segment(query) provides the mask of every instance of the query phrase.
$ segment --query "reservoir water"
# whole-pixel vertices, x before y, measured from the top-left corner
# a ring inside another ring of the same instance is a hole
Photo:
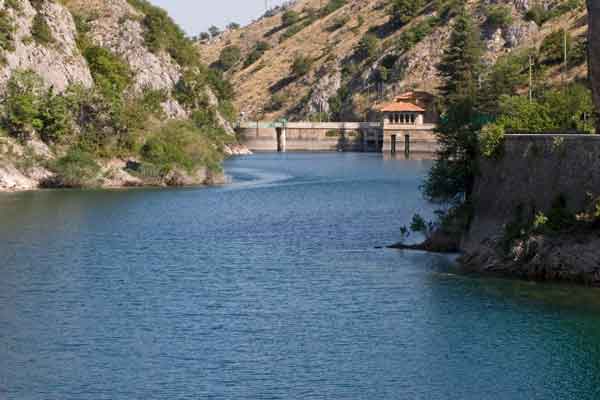
[[[418,187],[430,164],[422,161],[386,160],[375,154],[263,154],[227,161],[226,170],[233,178],[232,184],[220,188],[105,191],[53,191],[0,195],[0,399],[382,399],[600,399],[600,297],[596,290],[465,276],[455,273],[452,257],[374,248],[399,240],[399,226],[407,224],[416,211],[430,216],[434,208],[422,201]]]

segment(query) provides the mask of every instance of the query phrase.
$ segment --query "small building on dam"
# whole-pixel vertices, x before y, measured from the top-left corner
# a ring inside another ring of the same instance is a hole
[[[345,151],[368,152],[399,153],[414,155],[432,155],[438,150],[438,143],[434,132],[439,116],[436,110],[434,96],[428,93],[412,91],[398,96],[391,102],[375,106],[373,110],[378,117],[376,122],[289,122],[284,120],[273,122],[243,122],[238,125],[237,131],[239,139],[251,150],[256,152],[265,151]]]

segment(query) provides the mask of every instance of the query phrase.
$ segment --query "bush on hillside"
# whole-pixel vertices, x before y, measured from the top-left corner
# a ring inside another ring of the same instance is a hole
[[[325,16],[332,13],[336,11],[342,7],[347,4],[347,0],[329,0],[329,1],[322,10],[321,13],[324,17]]]
[[[544,64],[555,64],[560,63],[564,60],[565,42],[565,31],[561,29],[562,30],[554,31],[545,37],[540,48],[540,55]],[[571,37],[567,32],[566,37],[567,52],[569,52],[572,45],[572,41]]]
[[[223,49],[220,54],[218,62],[219,68],[224,71],[228,71],[236,64],[240,61],[242,55],[241,50],[238,46],[232,46],[228,46]]]
[[[244,68],[246,68],[253,64],[261,58],[264,53],[270,49],[270,45],[266,42],[260,41],[258,41],[253,50],[247,57],[244,62]]]
[[[95,185],[100,171],[100,167],[96,162],[92,154],[77,147],[72,147],[65,156],[57,160],[50,165],[50,168],[56,175],[52,184],[56,186],[72,188],[89,187]]]
[[[55,41],[49,26],[46,19],[39,11],[35,16],[33,20],[33,24],[31,30],[31,34],[33,38],[38,44],[43,45],[47,45],[53,43]]]
[[[144,28],[144,38],[147,46],[152,52],[166,51],[178,63],[183,66],[192,66],[198,64],[198,56],[192,41],[187,37],[183,31],[171,18],[166,11],[153,5],[146,0],[128,0],[129,3],[144,14],[142,24]]]
[[[420,42],[432,32],[434,27],[437,25],[438,21],[437,17],[428,17],[422,21],[412,26],[401,34],[399,41],[399,48],[403,51],[407,51],[411,49]]]
[[[155,131],[146,141],[141,150],[141,155],[143,160],[158,167],[163,171],[167,172],[175,168],[182,168],[189,172],[193,172],[197,167],[206,166],[212,169],[217,168],[222,158],[221,153],[213,145],[211,141],[205,134],[192,123],[187,121],[170,121],[164,126]]]
[[[109,98],[115,98],[120,97],[125,89],[129,86],[132,81],[132,73],[127,63],[117,56],[105,48],[97,46],[93,46],[85,49],[84,56],[87,61],[93,78],[95,83],[105,96]]]
[[[301,77],[307,74],[311,70],[313,60],[308,57],[301,55],[297,55],[294,60],[292,64],[291,69],[292,74],[296,77]]]
[[[355,50],[355,56],[360,60],[365,60],[373,57],[377,54],[378,50],[378,39],[374,34],[368,33],[362,37],[357,46]]]
[[[284,27],[288,27],[298,22],[301,18],[300,14],[296,11],[292,10],[286,10],[282,15],[282,20],[281,25]]]
[[[510,6],[502,5],[492,5],[487,7],[485,11],[486,17],[486,23],[491,27],[495,29],[502,28],[506,28],[511,25],[513,21],[512,14],[512,9]]]
[[[6,92],[4,103],[2,109],[2,124],[11,135],[21,140],[28,139],[36,130],[43,128],[43,123],[40,117],[40,109],[42,102],[41,97],[44,90],[42,79],[32,71],[15,71],[8,82]]]
[[[0,10],[0,53],[3,51],[14,51],[14,36],[16,29],[13,18],[10,16],[6,10]],[[2,57],[1,53],[0,57]]]
[[[399,26],[404,25],[412,20],[416,16],[417,16],[424,4],[422,0],[393,0],[391,6],[390,12],[390,16],[393,22]]]

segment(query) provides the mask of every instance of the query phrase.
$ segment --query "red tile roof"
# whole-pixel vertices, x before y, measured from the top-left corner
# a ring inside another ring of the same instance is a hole
[[[380,107],[380,112],[425,112],[424,109],[414,104],[400,101],[390,103],[386,104]]]

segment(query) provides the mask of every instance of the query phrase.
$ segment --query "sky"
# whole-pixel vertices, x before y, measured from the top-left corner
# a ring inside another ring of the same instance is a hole
[[[149,0],[154,4],[166,9],[178,24],[183,27],[189,35],[194,36],[203,31],[206,31],[212,24],[222,29],[231,22],[235,22],[244,25],[261,16],[265,11],[265,1],[268,1],[271,7],[285,2],[282,0],[173,0]]]

